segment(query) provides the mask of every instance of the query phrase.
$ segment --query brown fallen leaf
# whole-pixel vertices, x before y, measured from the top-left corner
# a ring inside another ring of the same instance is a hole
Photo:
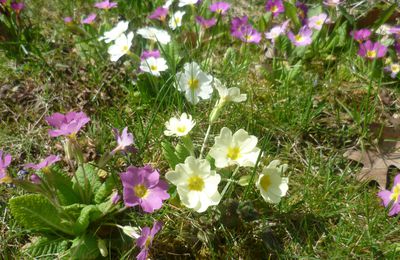
[[[356,177],[360,181],[368,181],[375,180],[382,188],[386,188],[388,177],[388,171],[390,166],[393,166],[400,170],[400,141],[392,140],[387,139],[400,139],[400,131],[398,128],[383,126],[379,126],[379,124],[371,124],[370,129],[373,135],[378,138],[379,141],[376,149],[364,150],[361,151],[352,149],[345,152],[344,157],[357,162],[361,163],[363,167]]]
[[[375,151],[364,151],[352,150],[347,152],[343,155],[347,158],[362,163],[363,167],[356,177],[360,181],[368,181],[375,180],[382,188],[386,189],[388,175],[388,170],[390,166],[394,166],[400,170],[400,153],[394,153],[386,154]]]

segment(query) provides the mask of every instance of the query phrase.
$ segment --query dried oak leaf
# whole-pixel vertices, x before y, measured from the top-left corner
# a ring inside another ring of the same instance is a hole
[[[356,177],[359,181],[368,181],[375,180],[379,184],[381,188],[386,188],[388,176],[388,170],[390,166],[393,166],[400,170],[400,141],[383,141],[379,146],[377,150],[366,150],[362,151],[356,150],[349,150],[343,156],[354,161],[361,163],[363,167]]]

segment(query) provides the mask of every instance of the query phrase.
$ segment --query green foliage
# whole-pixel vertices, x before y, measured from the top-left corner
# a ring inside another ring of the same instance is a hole
[[[27,254],[31,257],[40,257],[40,259],[55,259],[56,257],[60,257],[68,248],[70,243],[68,241],[61,238],[53,237],[38,237],[34,242],[30,244],[26,251]]]
[[[99,256],[100,252],[97,244],[97,240],[95,237],[88,234],[85,234],[79,237],[78,237],[72,241],[72,245],[70,249],[70,255],[71,259],[95,259]]]
[[[71,177],[66,175],[65,173],[58,169],[53,168],[51,172],[52,173],[47,174],[44,176],[48,181],[56,190],[57,196],[61,205],[70,205],[75,203],[79,203],[79,193],[76,193],[73,188],[73,184],[71,180]]]
[[[82,201],[88,204],[92,202],[97,191],[101,186],[102,184],[98,175],[98,171],[99,169],[94,166],[90,164],[83,164],[83,167],[79,166],[76,172],[76,178],[72,179],[73,184],[73,188],[76,193],[81,194],[83,193],[82,197]]]
[[[298,29],[302,26],[301,25],[299,18],[297,14],[297,8],[291,3],[287,1],[284,2],[285,12],[286,16],[292,21],[297,29]]]
[[[115,177],[113,176],[109,176],[104,183],[101,184],[101,185],[95,194],[94,201],[97,205],[98,204],[102,202],[111,195],[112,191],[116,188]]]
[[[86,230],[90,223],[91,222],[96,220],[102,216],[102,213],[96,205],[87,205],[80,211],[80,215],[76,221],[76,226],[75,224],[74,230],[76,234],[82,234]]]
[[[68,229],[70,228],[64,224],[62,219],[58,213],[58,211],[46,198],[41,195],[37,194],[29,194],[10,199],[9,201],[10,209],[13,215],[18,222],[26,228],[31,230],[40,231],[46,233],[52,233],[63,232],[66,234],[73,234],[72,230]]]
[[[171,143],[167,141],[163,141],[161,145],[162,145],[162,149],[164,157],[168,163],[171,168],[174,169],[177,164],[180,163],[179,157],[176,155],[175,150]]]

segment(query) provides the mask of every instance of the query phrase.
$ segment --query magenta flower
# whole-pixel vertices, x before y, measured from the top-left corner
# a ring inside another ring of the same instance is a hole
[[[99,9],[106,9],[106,10],[117,7],[117,3],[115,2],[111,2],[108,0],[104,0],[106,1],[94,3],[96,4],[93,6]]]
[[[231,25],[231,34],[232,36],[241,40],[248,43],[259,43],[261,39],[261,33],[260,33],[251,26],[252,25],[248,23],[248,19],[247,15],[242,17],[237,17],[232,20]]]
[[[270,31],[265,33],[265,37],[268,39],[272,40],[272,42],[274,42],[276,38],[285,33],[287,29],[288,25],[290,21],[291,20],[287,20],[280,25],[274,26]]]
[[[40,184],[41,182],[41,178],[36,174],[32,174],[30,177],[30,181],[35,184]]]
[[[158,58],[162,57],[161,56],[159,50],[146,50],[142,52],[141,57],[140,55],[141,60],[145,60],[151,57]]]
[[[395,36],[399,36],[400,34],[400,26],[395,26],[391,27],[388,31],[390,34],[394,34]]]
[[[249,43],[253,43],[258,44],[261,40],[261,34],[250,25],[249,25],[245,27],[244,27],[241,34],[240,39],[244,42]]]
[[[320,30],[321,30],[323,25],[326,21],[328,16],[324,13],[321,13],[321,14],[314,16],[310,17],[308,20],[308,27],[313,29]]]
[[[379,196],[382,201],[382,205],[386,207],[390,207],[389,216],[397,215],[400,211],[400,204],[399,200],[400,194],[400,174],[399,174],[395,176],[394,180],[394,184],[391,191],[387,190],[383,190],[378,193],[378,198]]]
[[[159,7],[147,18],[152,19],[163,21],[165,21],[166,17],[168,14],[168,9],[163,7]]]
[[[295,5],[297,9],[298,13],[298,15],[302,23],[305,24],[306,20],[307,22],[307,17],[308,9],[307,5],[297,0]]]
[[[162,223],[158,221],[154,222],[154,223],[152,228],[146,227],[142,228],[141,235],[137,240],[136,243],[138,247],[140,247],[141,251],[140,252],[137,256],[137,260],[147,260],[149,251],[151,245],[155,235],[160,231],[162,227]]]
[[[64,136],[69,136],[73,137],[83,126],[87,124],[90,120],[84,112],[68,112],[67,114],[55,113],[45,119],[49,125],[57,129],[47,131],[51,137]]]
[[[265,7],[266,11],[271,12],[273,15],[275,17],[281,13],[283,13],[285,11],[284,6],[282,0],[268,0]]]
[[[325,0],[327,1],[323,1],[323,4],[330,7],[335,7],[341,3],[341,0]]]
[[[92,24],[96,18],[98,16],[94,13],[89,14],[86,18],[85,18],[81,20],[81,23],[84,24]]]
[[[312,30],[306,26],[303,26],[295,36],[290,30],[288,33],[288,37],[295,46],[306,46],[311,44],[312,40],[311,35],[312,37]]]
[[[400,56],[400,42],[398,41],[397,40],[394,44],[394,48],[398,56],[399,54]]]
[[[148,165],[143,167],[139,168],[132,166],[128,167],[127,172],[121,173],[120,177],[122,181],[123,187],[123,197],[125,206],[130,207],[140,205],[144,212],[151,213],[158,209],[160,209],[162,205],[162,201],[167,199],[171,196],[167,193],[168,185],[166,182],[159,179],[160,176],[157,170],[152,169],[151,166]]]
[[[11,4],[11,8],[16,12],[19,13],[25,6],[26,5],[22,2],[17,2],[13,1]]]
[[[8,0],[0,0],[0,4],[6,4]]]
[[[214,12],[223,15],[230,9],[230,4],[226,2],[217,2],[215,3],[210,5],[209,8],[211,12]]]
[[[8,177],[7,172],[7,167],[10,165],[12,158],[10,154],[4,154],[4,153],[1,149],[0,151],[0,183],[5,182]]]
[[[354,40],[361,42],[369,39],[370,35],[371,35],[371,31],[368,29],[359,29],[361,30],[357,30],[353,31],[350,33]]]
[[[117,141],[117,147],[110,153],[113,155],[118,152],[120,151],[123,152],[135,152],[136,150],[133,145],[134,143],[134,138],[132,133],[128,133],[128,128],[126,127],[122,130],[121,135],[118,130],[119,129],[114,128],[113,130]]]
[[[66,17],[62,20],[64,20],[64,22],[68,24],[72,23],[73,19],[72,17]]]
[[[111,198],[112,204],[116,204],[120,201],[121,197],[118,192],[118,191],[115,190],[111,196]]]
[[[201,26],[206,29],[211,27],[214,26],[217,22],[218,21],[214,18],[208,19],[206,19],[200,16],[196,16],[196,22]]]
[[[58,156],[54,155],[50,155],[41,162],[37,164],[29,163],[24,166],[25,169],[29,169],[30,168],[35,170],[39,170],[43,168],[49,167],[50,166],[56,162],[60,161],[62,159]]]
[[[387,49],[387,47],[377,42],[374,43],[369,40],[364,43],[360,44],[360,47],[358,53],[361,57],[364,57],[369,59],[373,59],[380,58],[386,55]]]

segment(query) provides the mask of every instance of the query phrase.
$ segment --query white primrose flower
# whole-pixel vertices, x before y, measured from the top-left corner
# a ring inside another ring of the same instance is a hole
[[[160,72],[164,71],[168,69],[168,67],[164,58],[160,58],[150,57],[146,59],[141,61],[140,68],[142,71],[147,72],[155,76],[160,76]]]
[[[195,125],[195,121],[192,120],[192,116],[185,113],[181,113],[183,114],[179,117],[181,118],[172,117],[169,121],[165,123],[166,131],[165,129],[164,134],[167,136],[184,136],[188,134]]]
[[[166,179],[177,186],[177,190],[180,197],[181,201],[186,207],[191,208],[198,212],[203,212],[210,206],[219,204],[221,197],[220,193],[218,191],[218,185],[222,177],[212,169],[208,161],[204,159],[197,159],[192,156],[188,156],[183,164],[181,163],[176,166],[174,171],[171,171],[166,174]]]
[[[191,63],[186,63],[184,66],[184,71],[179,72],[176,76],[177,80],[177,85],[175,86],[180,92],[184,92],[185,96],[190,103],[195,104],[199,103],[199,98],[204,99],[209,99],[213,91],[211,84],[213,77],[203,72],[195,61]]]
[[[143,38],[148,39],[155,42],[159,42],[161,44],[168,44],[171,40],[171,38],[167,31],[159,29],[152,27],[146,27],[139,29],[137,32],[137,34],[141,35]]]
[[[105,32],[103,36],[99,38],[100,41],[103,40],[107,43],[111,43],[110,42],[115,40],[120,37],[123,33],[125,33],[128,28],[129,22],[127,21],[120,21],[114,28],[109,31]]]
[[[173,2],[173,0],[167,0],[163,6],[161,7],[168,9],[169,9],[169,8]]]
[[[264,200],[267,202],[276,204],[280,202],[281,197],[285,196],[288,190],[288,181],[289,181],[287,177],[281,177],[281,174],[287,170],[288,165],[284,164],[280,165],[280,160],[273,160],[268,166],[264,167],[262,172],[259,176],[255,186],[259,189]]]
[[[110,59],[115,62],[119,60],[122,56],[128,53],[132,44],[132,40],[134,36],[133,32],[130,32],[128,35],[122,34],[115,41],[115,43],[108,48],[108,52],[111,56]]]
[[[240,89],[236,87],[228,88],[224,85],[218,79],[214,78],[214,86],[217,90],[219,94],[222,103],[223,102],[235,102],[237,103],[242,102],[247,100],[247,96],[246,94],[242,94],[240,93]]]
[[[196,4],[199,0],[180,0],[178,6],[181,7],[188,5],[192,5]]]
[[[221,131],[219,136],[215,137],[215,144],[210,150],[209,155],[215,159],[215,164],[217,168],[222,168],[233,165],[237,165],[247,167],[254,167],[256,163],[258,157],[260,153],[260,149],[256,147],[258,141],[257,137],[248,134],[245,130],[241,129],[236,132],[232,135],[232,131],[224,126]]]
[[[176,11],[171,17],[169,23],[169,27],[173,30],[174,30],[182,25],[182,21],[183,15],[186,13],[183,11]]]

